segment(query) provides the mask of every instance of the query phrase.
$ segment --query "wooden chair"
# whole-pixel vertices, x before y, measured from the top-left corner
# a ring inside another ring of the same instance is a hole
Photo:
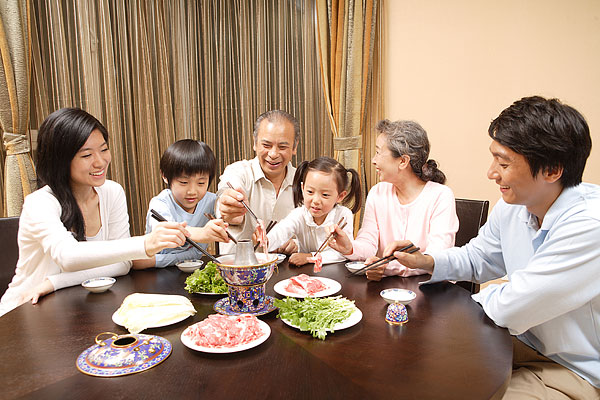
[[[459,221],[459,227],[455,241],[455,246],[459,247],[465,245],[473,238],[477,236],[480,227],[484,225],[487,220],[489,207],[489,201],[485,200],[456,199],[456,210]],[[474,293],[479,292],[479,284],[471,282],[461,282],[457,282],[458,285]]]
[[[17,236],[19,224],[19,217],[10,217],[8,218],[0,218],[0,253],[3,260],[0,265],[0,296],[4,294],[15,273],[15,269],[18,261],[19,253],[17,241]]]

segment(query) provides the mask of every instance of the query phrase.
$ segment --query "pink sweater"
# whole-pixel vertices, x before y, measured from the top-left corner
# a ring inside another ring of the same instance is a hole
[[[409,240],[419,247],[421,252],[427,252],[449,248],[454,246],[455,236],[459,225],[455,207],[455,200],[452,190],[447,186],[429,181],[425,186],[420,194],[412,203],[404,205],[400,203],[396,195],[394,187],[391,183],[383,182],[377,184],[369,191],[366,202],[363,223],[357,237],[353,242],[353,254],[345,256],[352,260],[363,260],[374,255],[381,256],[386,245],[395,240]],[[396,261],[389,263],[385,271],[385,275],[394,275],[407,276],[423,274],[427,272],[418,269],[410,270]]]

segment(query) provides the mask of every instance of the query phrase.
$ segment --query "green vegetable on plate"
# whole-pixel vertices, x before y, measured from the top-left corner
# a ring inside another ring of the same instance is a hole
[[[186,284],[185,289],[190,293],[211,293],[222,294],[227,293],[228,290],[225,282],[222,278],[217,268],[217,265],[211,261],[207,263],[205,268],[194,271],[194,273],[187,277],[185,281]]]
[[[279,308],[278,318],[285,320],[298,328],[302,331],[309,331],[313,337],[324,340],[328,331],[332,332],[335,325],[348,319],[357,309],[354,302],[340,296],[335,297],[317,298],[312,298],[308,297],[303,300],[287,297],[284,299],[275,299],[275,306]]]

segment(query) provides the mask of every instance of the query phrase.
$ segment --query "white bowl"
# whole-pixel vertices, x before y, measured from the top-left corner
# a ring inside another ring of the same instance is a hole
[[[191,273],[198,269],[202,266],[204,262],[201,260],[185,260],[185,261],[177,263],[177,266],[182,272]]]
[[[115,278],[109,277],[102,277],[98,278],[94,278],[84,281],[81,285],[89,291],[95,293],[101,293],[107,290],[112,287],[115,282]]]
[[[380,292],[381,297],[388,303],[392,304],[393,303],[400,303],[405,305],[409,304],[412,300],[416,298],[416,293],[407,289],[394,288],[390,289],[385,289]]]
[[[279,264],[285,260],[286,256],[285,254],[280,254],[278,253],[276,254],[278,258],[277,263],[278,264]]]
[[[362,261],[352,261],[354,262],[349,262],[345,264],[346,268],[351,272],[353,273],[361,269],[365,266],[365,263]],[[359,274],[360,275],[364,275],[365,273],[364,271]]]

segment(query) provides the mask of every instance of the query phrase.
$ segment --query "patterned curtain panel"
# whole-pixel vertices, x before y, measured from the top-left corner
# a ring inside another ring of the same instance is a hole
[[[28,136],[30,60],[29,31],[29,1],[6,0],[0,2],[0,123],[2,130],[3,148],[0,165],[4,165],[0,179],[0,195],[4,201],[0,205],[0,216],[20,216],[24,197],[35,189],[35,172],[30,153],[30,140]]]
[[[372,133],[374,124],[379,120],[383,110],[381,99],[380,47],[381,33],[381,5],[379,0],[316,0],[316,11],[318,42],[318,50],[320,57],[323,88],[330,124],[330,129],[334,137],[334,147],[336,158],[348,168],[357,169],[363,179],[363,187],[366,191],[375,183],[369,167],[372,149],[375,139]],[[355,218],[355,229],[359,224],[359,218]],[[368,179],[365,171],[369,171]]]
[[[65,0],[58,2],[37,1],[32,3],[32,55],[33,59],[31,125],[34,130],[51,111],[68,106],[81,107],[94,115],[107,126],[113,159],[109,177],[124,186],[127,195],[133,235],[143,233],[148,201],[164,187],[160,177],[159,162],[162,152],[175,140],[191,138],[205,141],[215,152],[218,162],[217,175],[232,161],[253,158],[252,141],[253,122],[258,115],[269,109],[283,109],[298,117],[303,135],[295,161],[333,154],[333,144],[324,103],[315,40],[314,1],[248,0],[157,1],[127,0]]]

